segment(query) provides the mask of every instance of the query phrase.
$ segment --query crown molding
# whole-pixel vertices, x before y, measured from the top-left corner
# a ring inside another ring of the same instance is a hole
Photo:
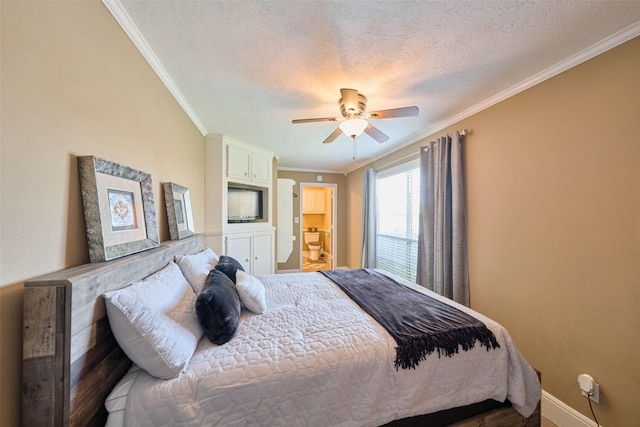
[[[348,173],[340,170],[322,169],[303,168],[297,167],[284,167],[278,166],[277,170],[280,171],[296,172],[307,173],[322,173],[342,175],[346,175]]]
[[[418,134],[411,135],[391,150],[385,152],[366,162],[344,172],[332,171],[326,172],[347,174],[383,158],[396,151],[406,147],[490,107],[584,62],[640,35],[640,21],[639,21],[577,53],[489,98],[447,119],[429,126]],[[209,133],[148,44],[118,0],[101,0],[105,6],[114,17],[186,113],[204,137]],[[304,169],[291,168],[290,170],[304,171]]]
[[[102,2],[132,41],[167,88],[204,137],[209,133],[177,86],[137,28],[128,14],[118,0],[102,0]]]
[[[345,172],[347,174],[381,159],[394,152],[406,147],[430,136],[469,117],[503,101],[553,77],[628,41],[640,35],[640,20],[618,32],[571,56],[491,97],[447,119],[429,126],[417,135],[410,136],[401,143],[394,146],[392,151],[386,152],[360,165]]]
[[[445,128],[473,115],[526,90],[555,76],[603,53],[639,35],[640,35],[640,20],[630,26],[567,58],[513,86],[458,114],[443,122]]]

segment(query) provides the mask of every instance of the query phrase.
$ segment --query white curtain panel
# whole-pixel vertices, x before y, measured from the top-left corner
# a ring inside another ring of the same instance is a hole
[[[420,156],[420,215],[418,245],[418,256],[416,281],[423,286],[469,307],[469,291],[467,237],[465,201],[460,135],[456,132],[452,137],[448,136],[442,137],[421,149]]]

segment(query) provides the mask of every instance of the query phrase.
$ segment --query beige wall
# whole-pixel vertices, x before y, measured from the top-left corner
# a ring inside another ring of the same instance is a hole
[[[636,39],[441,132],[464,128],[474,130],[466,144],[470,265],[473,307],[505,324],[529,361],[543,372],[544,389],[586,415],[589,409],[576,388],[577,373],[588,372],[601,384],[601,404],[594,407],[601,422],[606,426],[632,425],[640,416],[637,398],[640,387],[639,344],[640,316],[636,315],[640,299],[640,149],[636,123],[640,112],[640,39]],[[160,187],[162,181],[173,181],[190,188],[196,231],[201,232],[204,224],[204,140],[102,4],[93,2],[0,2],[2,39],[0,263],[0,425],[19,426],[21,389],[22,282],[35,276],[88,262],[88,258],[75,155],[96,155],[153,174],[161,241],[169,238]],[[338,264],[359,267],[362,170],[347,175],[324,174],[324,182],[338,184]],[[279,177],[315,183],[316,173],[279,171]],[[379,161],[378,165],[416,150],[416,145]],[[291,260],[280,269],[299,269],[299,259]]]
[[[77,155],[94,155],[150,173],[153,180],[156,210],[161,241],[170,239],[160,182],[173,181],[190,189],[196,231],[202,232],[204,224],[204,139],[101,2],[4,2],[0,4],[2,37],[1,190],[0,231],[1,235],[0,320],[0,426],[16,426],[20,424],[23,281],[36,276],[89,262],[76,161]]]
[[[317,175],[323,175],[322,184],[336,184],[337,210],[337,216],[336,220],[337,230],[337,250],[337,265],[342,266],[346,265],[348,256],[347,247],[348,226],[347,209],[347,198],[346,177],[340,174],[317,172],[305,172],[280,170],[277,172],[278,178],[292,179],[296,182],[293,188],[293,192],[299,196],[301,196],[300,183],[317,183]],[[286,263],[278,263],[278,270],[296,270],[301,269],[300,258],[300,246],[301,242],[300,229],[300,224],[294,224],[293,231],[296,238],[293,245],[293,252]],[[300,197],[294,198],[293,207],[294,210],[293,217],[297,217],[302,221],[300,202]]]
[[[640,385],[640,314],[640,149],[638,123],[640,116],[640,37],[612,50],[442,131],[438,135],[464,128],[474,131],[465,144],[471,298],[473,308],[499,321],[506,327],[529,362],[542,371],[544,390],[590,418],[589,409],[577,386],[577,374],[589,373],[599,382],[601,389],[600,404],[593,407],[599,420],[605,426],[634,426],[640,418]],[[348,175],[350,231],[349,266],[357,266],[359,262],[359,232],[362,182],[360,170]],[[418,151],[416,145],[407,150]]]

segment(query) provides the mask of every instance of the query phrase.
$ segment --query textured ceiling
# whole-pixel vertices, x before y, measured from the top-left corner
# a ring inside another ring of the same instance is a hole
[[[345,172],[354,169],[352,140],[343,134],[331,144],[321,143],[336,128],[336,122],[292,124],[291,119],[339,116],[340,88],[355,88],[368,97],[367,111],[417,105],[421,111],[418,117],[379,120],[371,123],[391,137],[381,145],[365,134],[358,138],[358,164],[363,164],[439,130],[446,125],[621,42],[640,34],[640,1],[308,1],[103,1],[172,91],[202,133],[221,133],[274,152],[279,158],[279,167],[288,169]]]

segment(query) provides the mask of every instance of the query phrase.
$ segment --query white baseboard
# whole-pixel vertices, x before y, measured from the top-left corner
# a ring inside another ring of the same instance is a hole
[[[542,392],[541,409],[542,415],[561,427],[597,427],[597,424],[592,420],[564,403],[550,394],[543,390]]]

